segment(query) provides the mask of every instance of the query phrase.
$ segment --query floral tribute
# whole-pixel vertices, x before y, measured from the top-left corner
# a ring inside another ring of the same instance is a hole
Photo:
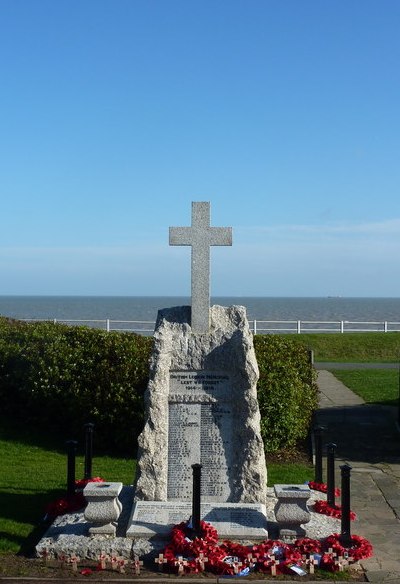
[[[45,520],[52,520],[57,516],[78,511],[86,506],[86,501],[83,495],[84,487],[90,482],[104,482],[104,479],[97,477],[89,479],[84,479],[75,481],[75,487],[76,491],[73,496],[60,498],[48,504],[45,511]]]
[[[310,489],[319,491],[325,493],[327,493],[327,484],[325,483],[321,483],[313,481],[308,481],[308,485]],[[334,488],[334,493],[335,497],[339,497],[341,494],[341,492],[339,488]]]
[[[307,538],[298,539],[292,544],[285,543],[279,540],[266,540],[261,543],[251,546],[247,546],[229,541],[224,541],[218,545],[218,532],[209,522],[200,522],[201,536],[191,539],[192,533],[186,522],[180,523],[172,529],[170,542],[161,555],[165,566],[170,572],[187,573],[198,573],[206,570],[219,575],[232,576],[246,575],[253,570],[272,575],[294,573],[305,573],[304,570],[314,571],[315,566],[328,571],[336,571],[343,570],[344,566],[372,556],[372,545],[365,539],[357,535],[352,536],[351,546],[347,547],[340,544],[340,534],[333,534],[324,540],[318,540]]]
[[[321,500],[317,500],[314,504],[314,511],[318,513],[333,517],[341,520],[342,514],[342,509],[340,505],[336,504],[334,506],[328,505],[327,501]],[[323,483],[318,483],[310,480],[308,484],[311,489],[316,490],[327,494],[327,484]],[[341,493],[340,489],[336,488],[335,487],[334,492],[335,497],[339,497]],[[350,520],[356,520],[356,514],[352,511],[350,511]]]

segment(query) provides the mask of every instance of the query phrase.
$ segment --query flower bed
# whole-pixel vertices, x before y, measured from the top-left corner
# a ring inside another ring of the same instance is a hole
[[[324,570],[335,571],[343,569],[347,565],[372,556],[372,545],[365,539],[357,535],[352,536],[352,546],[346,547],[341,544],[339,534],[334,534],[322,540],[316,540],[308,538],[297,539],[292,545],[278,540],[266,540],[258,544],[247,546],[229,541],[218,543],[218,534],[215,528],[210,524],[203,521],[200,524],[201,532],[201,537],[192,538],[192,532],[187,523],[183,522],[173,528],[170,541],[157,561],[165,565],[168,570],[179,574],[188,573],[197,573],[205,570],[220,575],[246,575],[252,570],[273,575],[277,574],[300,573],[306,570],[313,572],[315,565]]]

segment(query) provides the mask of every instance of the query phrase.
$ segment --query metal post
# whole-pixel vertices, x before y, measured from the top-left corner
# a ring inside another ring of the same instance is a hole
[[[308,355],[309,363],[312,365],[314,365],[314,353],[313,349],[309,348],[308,351]]]
[[[200,530],[200,516],[201,494],[201,471],[202,465],[198,463],[192,464],[193,474],[193,481],[192,504],[192,529],[194,537],[200,537],[201,533]]]
[[[399,389],[398,406],[398,423],[400,427],[400,363],[399,365],[399,374],[398,383]]]
[[[297,322],[297,334],[301,334],[301,322],[299,319]]]
[[[87,423],[84,425],[85,433],[85,449],[84,472],[84,479],[88,480],[92,479],[92,468],[93,446],[93,435],[94,423]]]
[[[322,462],[323,459],[322,454],[322,440],[323,432],[324,428],[321,426],[317,426],[314,430],[315,457],[315,475],[314,480],[318,483],[323,483]]]
[[[255,318],[254,320],[254,335],[258,334],[257,333],[257,322]]]
[[[110,320],[108,319],[106,319],[106,332],[110,332]]]
[[[340,324],[340,333],[344,333],[344,321],[341,321]]]
[[[351,530],[350,523],[351,525],[350,512],[350,472],[352,468],[349,464],[340,466],[341,472],[341,507],[342,513],[340,543],[345,546],[350,546],[352,541],[351,536]]]
[[[337,445],[333,443],[329,443],[327,446],[327,502],[329,506],[334,507],[335,505],[335,493],[334,495],[335,487],[335,450]]]
[[[69,440],[66,442],[67,450],[67,497],[71,497],[75,495],[75,464],[76,458],[77,442],[73,440]]]

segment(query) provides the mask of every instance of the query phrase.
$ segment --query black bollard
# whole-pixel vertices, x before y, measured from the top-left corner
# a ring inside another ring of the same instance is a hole
[[[75,466],[76,458],[77,442],[73,440],[66,441],[67,451],[67,497],[73,497],[75,494]]]
[[[314,427],[314,434],[315,456],[315,475],[314,480],[318,483],[323,483],[322,461],[323,463],[322,448],[322,440],[324,427],[320,426]]]
[[[327,446],[327,502],[329,506],[334,507],[335,505],[335,451],[337,445],[333,443],[329,443]]]
[[[94,423],[87,423],[84,425],[85,433],[85,450],[84,473],[84,479],[88,480],[92,479],[92,468],[93,446],[93,437]]]
[[[400,365],[399,363],[399,367],[398,384],[399,391],[398,394],[398,423],[400,426]]]
[[[192,464],[193,474],[193,481],[192,504],[192,532],[194,537],[201,537],[200,522],[200,516],[201,494],[201,471],[202,465],[198,463]]]
[[[352,468],[349,464],[340,466],[341,472],[341,508],[342,512],[340,541],[343,546],[349,547],[352,542],[351,536],[350,499],[350,472]]]

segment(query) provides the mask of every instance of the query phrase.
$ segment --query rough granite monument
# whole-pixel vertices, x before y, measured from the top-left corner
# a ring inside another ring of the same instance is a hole
[[[201,498],[202,502],[202,518],[213,523],[224,536],[265,538],[267,534],[265,512],[267,474],[263,444],[260,432],[260,418],[256,389],[258,370],[252,339],[244,306],[210,306],[210,245],[232,245],[231,228],[210,227],[210,203],[195,201],[192,205],[192,227],[170,227],[170,245],[188,245],[192,247],[192,305],[160,310],[157,319],[148,388],[146,394],[146,423],[139,440],[135,501],[127,536],[135,537],[167,534],[172,524],[189,518],[192,493],[192,464],[202,464]]]

